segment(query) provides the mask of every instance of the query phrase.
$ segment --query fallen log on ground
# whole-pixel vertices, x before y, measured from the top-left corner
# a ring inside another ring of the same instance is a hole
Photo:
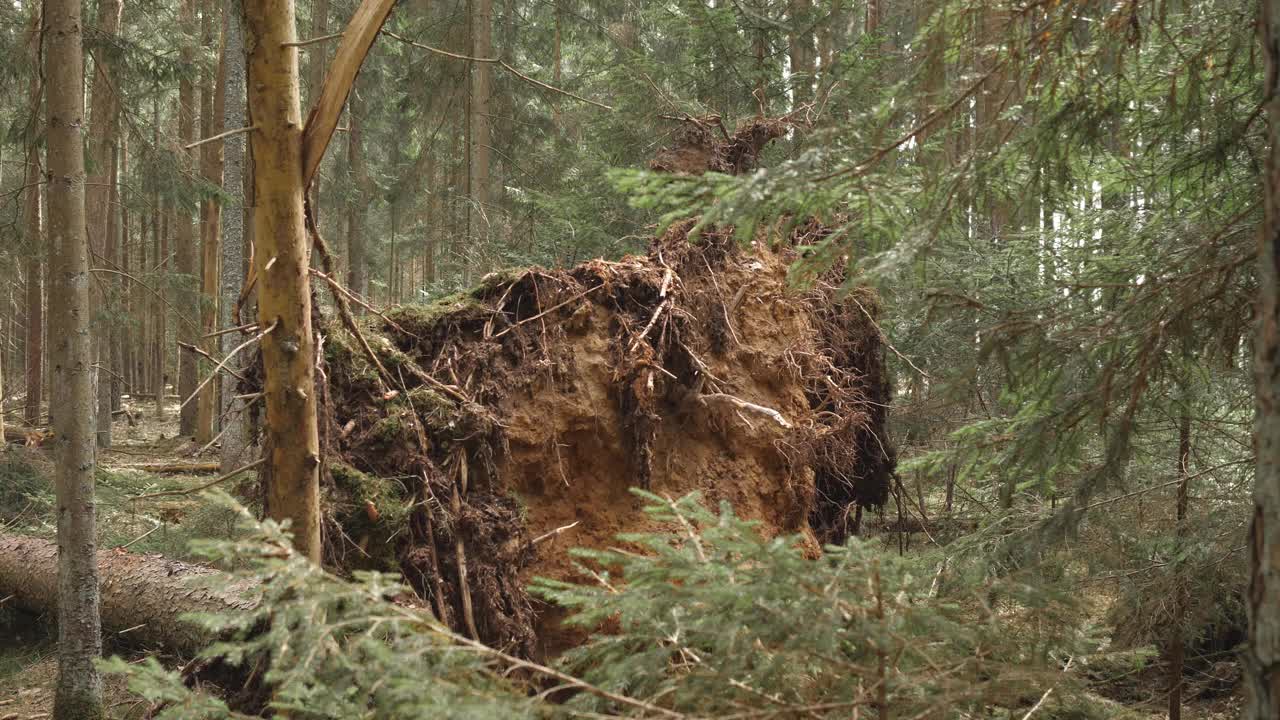
[[[148,473],[165,475],[180,474],[212,473],[221,470],[218,462],[206,462],[204,463],[154,463],[132,466],[128,469],[140,470]]]
[[[5,443],[17,444],[31,446],[36,446],[52,435],[48,428],[33,428],[6,424],[3,430],[3,438]]]
[[[243,587],[231,583],[223,573],[206,566],[173,560],[157,555],[134,554],[119,550],[99,550],[98,561],[102,624],[105,631],[129,642],[151,647],[162,647],[179,653],[193,653],[201,649],[212,639],[202,628],[179,618],[186,613],[249,610],[253,605],[242,596]],[[37,538],[0,533],[0,596],[4,602],[26,610],[56,616],[58,590],[57,547],[54,542]]]

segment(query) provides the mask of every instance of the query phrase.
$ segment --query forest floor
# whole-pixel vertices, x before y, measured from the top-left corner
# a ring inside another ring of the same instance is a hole
[[[169,402],[163,419],[154,417],[154,404],[125,401],[131,417],[119,417],[113,427],[115,446],[101,453],[98,480],[100,546],[190,559],[189,541],[198,537],[231,537],[235,532],[235,517],[227,510],[198,502],[195,495],[176,495],[144,500],[139,497],[157,492],[187,490],[208,482],[218,472],[153,472],[159,466],[187,467],[217,459],[210,454],[196,458],[199,447],[177,434],[177,400]],[[57,669],[55,631],[43,619],[5,609],[0,599],[0,720],[43,720],[51,717]],[[48,484],[53,464],[42,450],[13,447],[0,450],[0,529],[47,537],[55,532],[49,516],[53,492]],[[1104,716],[1129,720],[1165,718],[1163,677],[1156,666],[1134,671],[1121,661],[1107,667],[1095,664],[1089,671],[1087,683]],[[1214,677],[1188,677],[1188,694],[1183,717],[1198,720],[1225,720],[1239,717],[1242,701],[1241,689],[1198,692],[1213,685]],[[149,709],[144,700],[130,692],[119,675],[103,678],[109,718],[135,720],[145,717]],[[107,639],[106,651],[137,661],[154,656],[151,652]],[[1045,718],[1073,717],[1046,709]]]

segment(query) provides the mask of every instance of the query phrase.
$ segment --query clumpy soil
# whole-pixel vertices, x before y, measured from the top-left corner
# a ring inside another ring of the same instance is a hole
[[[401,571],[435,610],[457,629],[527,656],[553,654],[576,640],[557,631],[555,609],[535,605],[523,589],[533,575],[570,579],[577,571],[565,552],[572,547],[617,545],[617,534],[658,530],[631,487],[673,497],[696,491],[712,506],[725,501],[769,535],[795,534],[812,553],[847,536],[854,506],[883,504],[893,461],[883,428],[887,392],[874,293],[862,287],[843,292],[830,283],[803,292],[787,285],[786,270],[795,253],[793,244],[737,246],[730,231],[709,231],[690,243],[690,221],[655,239],[647,256],[592,261],[563,272],[534,268],[489,276],[474,290],[427,306],[403,307],[361,319],[358,337],[332,323],[324,342],[328,386],[324,422],[329,488],[326,548],[330,562],[349,567],[390,567]],[[817,233],[811,223],[792,236],[811,238]]]

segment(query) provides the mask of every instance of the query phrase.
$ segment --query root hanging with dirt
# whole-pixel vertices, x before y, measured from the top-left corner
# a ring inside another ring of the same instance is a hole
[[[565,552],[570,548],[618,545],[617,534],[657,529],[629,488],[640,487],[673,497],[697,490],[710,505],[727,502],[769,534],[797,534],[816,556],[824,542],[840,542],[850,533],[855,507],[884,504],[895,458],[884,433],[887,388],[876,296],[866,288],[844,289],[842,276],[829,275],[809,291],[788,286],[787,268],[800,246],[821,238],[826,230],[810,222],[773,244],[763,234],[747,248],[735,243],[732,228],[711,228],[691,241],[692,220],[677,224],[653,241],[646,256],[590,261],[567,270],[530,269],[490,274],[475,289],[423,306],[397,307],[353,321],[349,313],[321,329],[326,392],[321,427],[325,456],[325,561],[340,567],[398,569],[436,614],[458,632],[524,657],[552,655],[580,640],[559,626],[560,610],[533,601],[524,589],[533,575],[570,579],[581,573]],[[733,172],[753,166],[762,147],[785,131],[785,123],[759,120],[721,138],[703,121],[685,123],[712,170]],[[687,143],[658,157],[689,156]]]

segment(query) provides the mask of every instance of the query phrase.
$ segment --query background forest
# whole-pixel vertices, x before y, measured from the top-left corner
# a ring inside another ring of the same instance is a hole
[[[262,596],[257,610],[206,621],[232,639],[214,651],[253,669],[230,684],[254,692],[191,693],[162,662],[129,667],[137,697],[163,717],[247,717],[269,706],[285,717],[685,716],[1086,718],[1239,716],[1255,462],[1252,354],[1269,142],[1258,5],[1237,0],[669,0],[403,0],[394,9],[364,62],[309,193],[309,208],[334,262],[311,258],[318,312],[333,320],[341,296],[365,327],[415,317],[525,266],[564,270],[597,257],[616,262],[679,227],[695,248],[726,240],[766,246],[821,227],[787,262],[794,291],[877,292],[873,323],[890,387],[883,453],[898,463],[879,501],[848,503],[846,527],[820,558],[760,533],[717,503],[650,493],[639,499],[663,529],[626,539],[645,553],[596,543],[580,557],[586,583],[535,579],[532,594],[575,615],[585,642],[558,658],[533,657],[510,646],[486,649],[462,623],[436,622],[392,600],[405,591],[386,575],[326,575],[296,556],[282,557],[280,532],[203,498],[184,529],[152,535],[133,548],[186,557],[186,538],[214,536],[214,565],[239,572]],[[97,0],[84,4],[86,219],[89,236],[102,547],[134,539],[132,497],[192,485],[154,467],[136,489],[114,472],[132,450],[162,458],[154,434],[135,444],[134,423],[194,440],[180,452],[229,471],[251,462],[256,428],[240,410],[254,399],[230,380],[201,384],[256,331],[246,279],[255,239],[236,206],[254,207],[251,157],[244,161],[245,107],[236,0]],[[49,413],[49,293],[41,4],[17,0],[0,6],[0,409],[14,444],[38,444]],[[317,97],[354,3],[346,0],[305,0],[296,7],[304,114]],[[29,535],[53,535],[37,451],[14,448],[0,472],[0,524]],[[671,173],[662,161],[694,131],[721,138],[762,120],[775,132],[740,172]],[[335,330],[325,352],[358,354],[353,340]],[[261,511],[263,495],[240,492],[240,501]]]

